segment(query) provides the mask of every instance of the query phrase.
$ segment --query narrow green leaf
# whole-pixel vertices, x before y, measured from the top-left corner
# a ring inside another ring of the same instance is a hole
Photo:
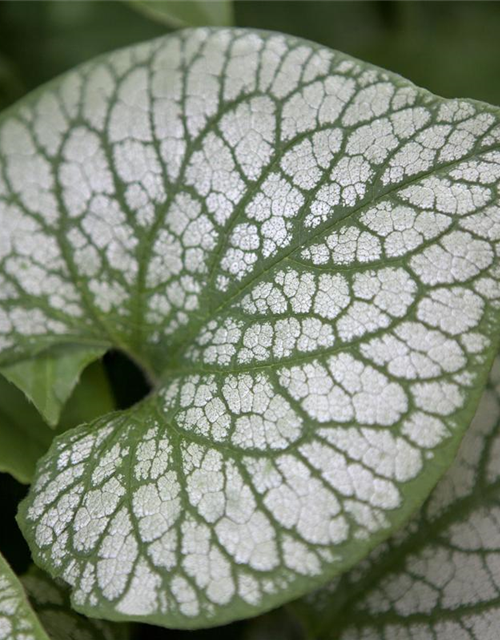
[[[55,435],[63,432],[69,428],[94,419],[99,416],[114,410],[115,406],[111,390],[101,363],[93,363],[83,372],[82,377],[69,401],[63,411],[60,424],[55,431],[49,429],[35,408],[17,388],[0,376],[0,471],[9,473],[20,482],[27,484],[31,482],[37,461],[47,450]]]
[[[28,601],[24,590],[20,582],[0,553],[0,640],[51,640],[44,630]]]
[[[500,329],[499,217],[500,110],[473,101],[440,99],[390,73],[313,44],[278,34],[226,29],[187,30],[99,58],[48,85],[7,112],[0,121],[0,219],[4,233],[0,247],[0,363],[25,358],[52,344],[109,344],[142,365],[155,387],[141,404],[58,436],[42,461],[18,519],[38,565],[72,586],[72,601],[80,612],[109,619],[132,619],[185,628],[214,625],[263,612],[303,594],[353,566],[406,521],[421,504],[451,462],[476,409],[497,346]]]
[[[53,438],[53,433],[44,422],[34,407],[28,402],[23,393],[0,376],[0,471],[9,473],[20,482],[27,484],[31,481],[37,460],[46,452]]]
[[[392,637],[401,640],[495,640],[500,628],[500,359],[498,359],[473,422],[462,443],[457,459],[431,495],[424,507],[402,531],[374,551],[366,560],[353,570],[327,587],[308,596],[294,605],[306,624],[312,638],[338,640],[385,640]]]
[[[232,26],[234,21],[232,0],[128,0],[130,5],[154,20],[176,27],[197,26]]]
[[[46,574],[36,567],[31,567],[21,580],[39,620],[43,626],[51,640],[126,640],[129,636],[129,627],[124,624],[112,624],[99,620],[86,618],[75,612],[71,607],[68,590],[62,583],[51,580]]]
[[[44,351],[33,357],[0,367],[0,373],[24,392],[28,399],[32,402],[51,428],[57,426],[62,409],[73,391],[83,370],[92,362],[100,358],[105,352],[104,348],[72,345],[66,345]]]

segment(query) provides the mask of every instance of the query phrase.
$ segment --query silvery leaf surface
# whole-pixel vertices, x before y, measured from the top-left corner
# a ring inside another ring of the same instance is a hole
[[[496,640],[500,626],[500,359],[497,360],[475,417],[462,443],[456,460],[438,484],[423,508],[403,529],[379,547],[354,569],[324,588],[305,597],[294,605],[312,638],[340,640]]]
[[[196,628],[257,614],[303,594],[351,567],[407,520],[449,466],[477,406],[497,346],[499,329],[500,111],[469,100],[443,100],[390,73],[313,44],[278,34],[226,29],[188,30],[104,56],[58,79],[5,113],[0,124],[0,220],[4,231],[0,247],[0,366],[62,344],[121,349],[141,365],[154,384],[153,392],[137,406],[84,425],[56,439],[38,467],[37,476],[19,518],[38,565],[71,584],[74,607],[88,615],[116,619],[137,619],[172,627]]]

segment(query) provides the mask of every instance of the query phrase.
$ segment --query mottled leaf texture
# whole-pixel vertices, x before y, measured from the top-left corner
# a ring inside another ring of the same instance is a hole
[[[378,548],[356,568],[328,586],[294,605],[308,627],[311,637],[337,640],[498,640],[500,627],[500,359],[498,359],[474,420],[463,441],[457,459],[433,492],[420,513],[402,530]]]
[[[129,0],[130,5],[154,20],[176,27],[197,26],[230,26],[234,25],[232,0]]]
[[[12,361],[61,343],[121,348],[142,366],[154,384],[154,391],[134,408],[77,428],[56,439],[39,465],[32,489],[21,510],[20,522],[38,565],[72,585],[73,605],[92,617],[136,619],[185,629],[213,625],[262,612],[301,595],[352,566],[405,521],[423,501],[451,461],[477,406],[497,344],[500,290],[499,243],[500,112],[475,102],[442,100],[389,73],[318,46],[278,34],[238,30],[188,30],[105,56],[59,79],[6,113],[0,125],[1,308],[0,313],[0,357]]]
[[[29,603],[22,585],[0,553],[0,640],[50,640]]]

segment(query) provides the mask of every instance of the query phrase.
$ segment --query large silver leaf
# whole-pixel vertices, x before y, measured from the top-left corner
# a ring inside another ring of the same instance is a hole
[[[498,109],[477,103],[437,98],[398,77],[319,46],[280,35],[240,30],[191,30],[105,56],[57,80],[5,114],[0,125],[0,219],[4,232],[0,246],[0,365],[60,344],[120,348],[144,367],[156,388],[138,407],[81,427],[57,439],[41,465],[20,519],[37,563],[72,585],[74,606],[92,616],[140,619],[175,627],[207,626],[260,612],[300,595],[354,564],[403,522],[420,505],[452,459],[479,400],[498,339],[500,124]]]

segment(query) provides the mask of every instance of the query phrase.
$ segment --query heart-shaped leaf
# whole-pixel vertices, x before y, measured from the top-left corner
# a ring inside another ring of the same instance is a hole
[[[500,625],[500,359],[498,359],[474,420],[462,443],[458,456],[421,511],[403,530],[378,548],[356,568],[326,588],[311,594],[294,605],[310,632],[310,637],[337,640],[384,640],[391,637],[400,640],[490,640],[497,638]]]
[[[37,563],[72,586],[74,606],[89,615],[190,628],[217,624],[258,613],[304,593],[353,565],[403,522],[420,505],[450,463],[476,407],[495,351],[499,328],[500,271],[498,263],[500,151],[500,112],[484,104],[438,98],[391,74],[313,44],[276,34],[237,30],[189,30],[105,56],[61,78],[6,113],[0,125],[0,218],[4,232],[1,246],[0,357],[11,362],[54,345],[66,343],[120,348],[144,368],[154,385],[153,393],[137,406],[59,436],[39,466],[36,479],[19,517]]]

